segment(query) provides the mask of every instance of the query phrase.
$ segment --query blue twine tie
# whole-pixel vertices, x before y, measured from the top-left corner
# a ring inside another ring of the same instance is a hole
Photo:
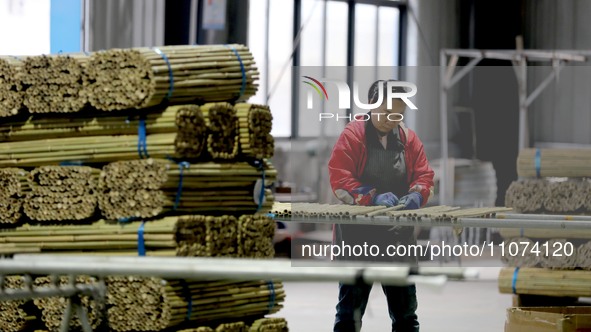
[[[519,270],[521,268],[517,267],[516,267],[514,271],[512,282],[512,288],[513,294],[517,294],[516,288],[516,284]]]
[[[270,291],[269,304],[268,309],[271,310],[272,310],[275,305],[275,298],[276,296],[273,282],[268,280],[267,285]]]
[[[81,161],[64,161],[59,164],[61,166],[82,166],[83,164],[83,162]]]
[[[539,178],[540,178],[541,174],[541,151],[540,149],[536,149],[535,161],[536,177]]]
[[[168,68],[169,80],[169,90],[165,99],[168,100],[172,97],[173,92],[174,88],[174,77],[169,59],[166,54],[162,52],[159,48],[153,48],[155,52],[161,56],[165,61]]]
[[[144,223],[143,221],[137,231],[138,239],[138,256],[146,256],[145,242],[144,237]]]
[[[185,298],[188,304],[187,307],[187,314],[185,319],[186,321],[190,320],[190,318],[192,314],[192,307],[193,307],[191,294],[187,283],[186,280],[182,279],[181,281]]]
[[[179,178],[179,182],[175,199],[173,210],[177,210],[181,198],[183,186],[183,170],[190,167],[190,163],[186,161],[185,161],[178,163],[180,173]]]
[[[139,119],[138,132],[138,146],[137,148],[140,159],[146,158],[150,158],[147,150],[147,131],[146,126],[145,119],[146,118],[142,117]]]
[[[242,83],[239,96],[238,96],[237,100],[241,99],[243,96],[245,92],[247,80],[245,67],[239,54],[237,50],[231,45],[223,45],[226,47],[231,49],[236,56],[239,63],[242,75]]]

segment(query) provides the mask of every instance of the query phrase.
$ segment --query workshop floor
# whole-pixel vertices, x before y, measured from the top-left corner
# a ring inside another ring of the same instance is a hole
[[[499,268],[479,268],[480,276],[478,280],[472,281],[449,281],[440,289],[434,289],[427,286],[417,286],[418,306],[418,315],[421,326],[421,332],[439,332],[443,331],[466,332],[500,332],[504,330],[505,309],[511,306],[511,296],[506,294],[499,294],[497,287],[497,279]],[[284,286],[286,293],[285,308],[274,316],[287,318],[290,331],[299,332],[332,331],[338,287],[336,283],[307,283],[285,282]],[[369,332],[389,332],[390,320],[388,315],[385,297],[380,287],[377,283],[372,290],[366,313],[364,317],[362,331]]]

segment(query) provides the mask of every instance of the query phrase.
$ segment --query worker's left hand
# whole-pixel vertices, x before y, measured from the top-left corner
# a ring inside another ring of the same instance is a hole
[[[405,206],[404,210],[408,210],[417,209],[421,207],[423,198],[421,194],[417,192],[412,192],[407,195],[402,197],[399,201],[399,204],[404,204]]]

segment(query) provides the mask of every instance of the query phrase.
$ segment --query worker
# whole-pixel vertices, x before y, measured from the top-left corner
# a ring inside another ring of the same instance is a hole
[[[417,209],[425,205],[432,195],[434,173],[427,160],[422,143],[416,133],[406,127],[402,121],[406,107],[405,101],[393,98],[390,110],[386,99],[388,86],[387,81],[375,81],[368,91],[368,100],[370,104],[377,103],[381,92],[383,102],[380,106],[348,123],[335,144],[328,165],[331,186],[336,197],[346,204],[383,206],[392,207],[402,204],[404,209]],[[413,227],[401,227],[366,225],[334,225],[333,239],[335,244],[352,246],[367,244],[367,246],[377,245],[380,249],[379,254],[360,257],[351,252],[347,254],[343,251],[342,256],[332,259],[401,262],[414,265],[418,263],[417,258],[409,253],[402,257],[392,257],[385,252],[388,245],[403,245],[416,244],[416,235]],[[334,328],[335,332],[359,331],[372,286],[363,282],[352,285],[340,283]],[[417,312],[416,286],[388,286],[382,285],[387,301],[389,313],[392,323],[392,331],[403,332],[419,331]],[[404,88],[392,86],[393,92],[405,93]]]

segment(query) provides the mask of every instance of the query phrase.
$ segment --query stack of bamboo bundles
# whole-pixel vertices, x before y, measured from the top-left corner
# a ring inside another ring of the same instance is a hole
[[[591,169],[589,166],[591,162],[591,150],[585,149],[524,149],[520,151],[517,161],[517,172],[519,177],[591,177]]]
[[[15,57],[3,56],[0,59],[0,117],[7,117],[17,115],[22,108],[24,94],[20,78],[20,75],[22,67],[22,61]]]
[[[507,206],[512,207],[521,212],[527,213],[540,212],[560,213],[579,212],[591,212],[591,183],[585,180],[581,181],[574,180],[562,181],[551,181],[541,179],[537,180],[529,180],[515,181],[511,184],[506,193],[505,199]]]
[[[2,189],[0,192],[0,224],[5,224],[10,225],[18,223],[21,217],[21,209],[23,202],[23,197],[29,191],[28,173],[22,169],[14,168],[5,168],[0,170],[0,186]]]
[[[249,326],[243,322],[223,323],[214,328],[207,326],[201,326],[203,327],[184,329],[176,332],[285,332],[289,331],[286,320],[283,318],[260,318],[255,321]]]
[[[499,275],[498,284],[500,293],[513,294],[511,293],[565,297],[591,297],[591,274],[589,271],[571,270],[555,270],[536,268],[527,268],[523,267],[516,271],[516,268],[502,268]]]
[[[97,203],[96,194],[96,183],[100,171],[91,167],[81,166],[43,166],[35,169],[29,173],[30,189],[26,196],[23,206],[24,213],[33,221],[63,221],[84,220],[92,217],[95,213]]]
[[[112,330],[120,332],[135,331],[157,331],[189,323],[202,323],[214,321],[234,321],[238,319],[257,318],[279,311],[285,298],[285,293],[280,281],[249,281],[245,282],[227,281],[199,281],[166,280],[155,278],[123,277],[109,277],[107,281],[107,302],[109,325]]]
[[[261,178],[263,171],[245,162],[222,164],[215,163],[183,164],[176,165],[167,160],[146,159],[142,160],[115,162],[104,167],[99,184],[99,206],[104,216],[109,219],[116,219],[132,217],[146,218],[167,212],[187,213],[204,212],[220,212],[255,213],[259,207],[252,196],[260,194],[254,191],[254,183]],[[265,162],[263,167],[265,174],[265,186],[276,181],[277,172],[269,162]],[[265,194],[265,200],[261,205],[261,210],[267,211],[271,206],[274,200],[270,190],[263,187]]]
[[[557,238],[558,234],[551,236],[548,232],[558,233],[555,231],[531,230],[524,230],[524,232],[542,235],[539,240],[526,237],[512,237],[505,241],[504,250],[505,255],[501,257],[502,261],[509,266],[514,267],[541,267],[553,269],[580,269],[591,270],[591,241],[584,241],[590,239],[589,232],[581,232],[587,235],[581,234],[568,238],[579,238],[579,240],[568,240],[565,238]],[[503,230],[502,235],[513,234]],[[543,237],[552,237],[544,241]]]
[[[51,297],[49,298],[38,298],[33,301],[35,305],[41,312],[41,319],[50,332],[59,332],[62,319],[64,313],[67,305],[65,298],[59,297]],[[97,302],[92,298],[88,296],[80,296],[81,305],[86,309],[89,322],[94,331],[101,324],[100,313],[100,308]],[[50,277],[37,277],[34,282],[34,286],[42,287],[51,285],[52,281]],[[75,282],[77,284],[92,284],[96,283],[96,279],[88,276],[77,276]],[[81,330],[80,320],[77,315],[73,315],[70,325],[70,331]],[[70,278],[63,276],[58,278],[57,285],[66,285],[70,283]]]
[[[240,150],[241,155],[260,159],[272,157],[274,152],[274,139],[271,135],[272,123],[272,115],[269,106],[241,103],[235,105],[239,122],[239,128]]]
[[[182,103],[239,100],[245,100],[256,93],[258,73],[254,59],[248,48],[242,45],[208,45],[196,46],[168,46],[157,48],[114,49],[93,53],[86,72],[91,83],[87,91],[90,104],[100,110],[110,111],[134,108],[144,108],[161,104],[165,100],[177,104]]]
[[[121,255],[138,255],[138,241],[143,242],[147,256],[214,256],[264,258],[272,258],[274,254],[273,239],[275,224],[273,220],[263,215],[245,215],[238,218],[231,216],[194,216],[168,217],[158,220],[143,222],[138,221],[123,223],[99,221],[92,224],[69,226],[34,226],[26,224],[15,229],[0,232],[0,252],[7,254],[34,252],[46,252],[71,254],[75,253]],[[137,234],[141,227],[143,234]]]
[[[23,62],[22,85],[26,87],[25,91],[24,104],[31,113],[69,113],[81,111],[87,105],[87,99],[84,92],[87,82],[85,71],[85,66],[89,59],[88,55],[82,54],[71,54],[67,55],[47,55],[27,57]]]
[[[237,111],[230,103],[211,103],[203,105],[201,109],[205,117],[209,133],[207,137],[207,148],[210,156],[215,159],[234,159],[238,154],[240,140],[239,139],[239,129]]]
[[[18,300],[13,300],[11,301],[0,301],[0,326],[3,332],[14,332],[29,331],[36,326],[36,317],[38,312],[32,301]],[[21,276],[6,276],[4,280],[4,289],[25,289],[25,282]]]

